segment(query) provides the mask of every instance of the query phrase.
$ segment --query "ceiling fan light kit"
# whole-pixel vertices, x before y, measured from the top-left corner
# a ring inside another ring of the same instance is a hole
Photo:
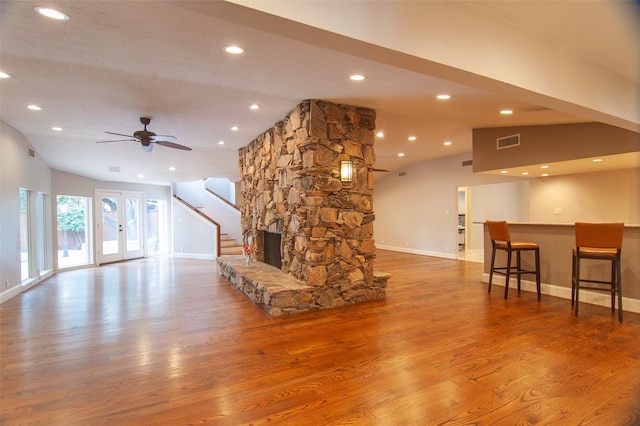
[[[149,125],[151,120],[149,117],[140,117],[140,122],[144,125],[144,129],[136,131],[131,135],[112,132],[106,132],[104,133],[129,138],[127,139],[100,141],[96,143],[127,142],[139,142],[145,152],[151,152],[154,144],[181,150],[189,151],[193,150],[189,147],[175,143],[176,137],[168,135],[158,135],[155,133],[147,130],[147,125]]]

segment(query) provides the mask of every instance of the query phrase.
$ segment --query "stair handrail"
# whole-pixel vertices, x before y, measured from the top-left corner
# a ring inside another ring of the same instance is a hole
[[[205,190],[215,197],[234,209],[239,212],[239,210],[237,206],[218,194],[206,187],[205,186]]]

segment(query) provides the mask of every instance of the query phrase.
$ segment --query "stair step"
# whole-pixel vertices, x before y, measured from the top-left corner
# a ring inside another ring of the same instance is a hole
[[[222,246],[220,250],[221,250],[221,255],[243,254],[243,250],[241,246],[232,246],[226,247]]]
[[[241,247],[241,245],[237,243],[236,239],[224,240],[221,239],[220,244],[223,247],[227,247],[236,246]]]

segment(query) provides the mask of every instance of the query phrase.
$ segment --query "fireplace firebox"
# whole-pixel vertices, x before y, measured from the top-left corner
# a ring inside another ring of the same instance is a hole
[[[282,268],[281,241],[281,234],[267,231],[263,231],[263,236],[264,262],[268,264],[276,267],[280,269]]]

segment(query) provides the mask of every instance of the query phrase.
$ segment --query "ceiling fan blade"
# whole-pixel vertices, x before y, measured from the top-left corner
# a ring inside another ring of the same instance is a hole
[[[178,139],[174,136],[168,135],[154,135],[156,136],[152,136],[151,139],[156,142],[163,141],[174,141]]]
[[[131,141],[134,142],[139,142],[138,140],[129,138],[131,139],[112,140],[98,141],[95,143],[102,143],[119,142]]]
[[[128,138],[132,138],[134,136],[130,135],[123,134],[111,132],[106,131],[105,133],[119,136],[123,136]]]
[[[156,141],[155,143],[166,147],[178,149],[188,151],[193,150],[189,147],[184,146],[176,143],[165,141]]]

